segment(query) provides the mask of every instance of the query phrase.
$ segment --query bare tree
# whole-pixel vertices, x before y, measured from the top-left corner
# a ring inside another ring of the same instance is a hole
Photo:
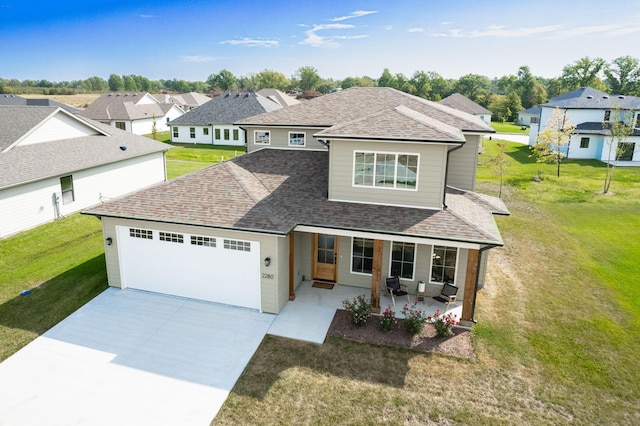
[[[607,164],[604,182],[603,193],[605,194],[609,193],[610,187],[614,177],[616,167],[621,157],[625,151],[625,143],[628,137],[632,135],[633,131],[633,125],[627,124],[627,120],[633,120],[633,111],[622,110],[617,108],[611,112],[611,122],[603,123],[603,127],[609,131],[608,150]]]

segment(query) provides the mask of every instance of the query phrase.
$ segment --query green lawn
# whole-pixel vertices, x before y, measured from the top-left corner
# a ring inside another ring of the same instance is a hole
[[[169,150],[166,155],[168,180],[211,165],[219,162],[223,160],[228,160],[243,154],[247,151],[245,147],[196,144],[171,144],[174,148]]]
[[[521,125],[517,125],[512,123],[496,122],[491,122],[491,125],[497,132],[502,133],[528,134],[529,134],[529,128],[527,127],[523,130]]]

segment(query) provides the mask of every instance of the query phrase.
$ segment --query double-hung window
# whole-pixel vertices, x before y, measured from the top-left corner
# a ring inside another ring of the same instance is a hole
[[[454,247],[438,246],[434,246],[432,254],[431,279],[431,282],[440,283],[455,283],[455,277],[458,249]]]
[[[75,201],[74,189],[72,176],[65,176],[60,178],[62,200],[63,204],[69,204]]]
[[[390,276],[397,276],[403,279],[412,280],[414,279],[416,245],[413,243],[397,242],[393,242],[392,245],[391,257]]]
[[[209,134],[209,128],[205,127],[201,130],[203,130],[203,134],[204,136],[208,136]]]
[[[195,127],[190,127],[190,138],[195,138],[196,136],[196,132]]]
[[[356,151],[354,154],[354,164],[353,185],[358,186],[416,190],[417,186],[417,180],[419,157],[417,154],[384,153],[378,152],[362,152]]]
[[[179,134],[178,127],[174,126],[173,128],[172,126],[173,136],[174,138],[178,138]]]

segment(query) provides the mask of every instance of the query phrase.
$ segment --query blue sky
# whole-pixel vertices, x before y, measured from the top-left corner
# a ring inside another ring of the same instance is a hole
[[[516,73],[520,65],[528,65],[535,76],[558,77],[564,66],[584,56],[602,57],[608,61],[627,54],[640,59],[640,11],[637,0],[582,1],[538,0],[534,2],[449,0],[445,1],[335,1],[184,0],[180,2],[161,0],[131,0],[126,2],[105,0],[53,1],[35,5],[29,0],[0,0],[0,77],[57,81],[83,79],[96,75],[106,79],[111,73],[143,75],[151,79],[205,80],[211,74],[226,68],[239,77],[269,69],[281,72],[290,78],[300,66],[314,66],[323,78],[341,79],[350,76],[379,77],[384,69],[409,76],[418,70],[436,72],[449,79],[472,73],[494,78]]]

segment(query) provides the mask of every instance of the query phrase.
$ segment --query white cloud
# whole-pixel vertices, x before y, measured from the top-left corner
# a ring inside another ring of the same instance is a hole
[[[416,33],[420,32],[424,32],[424,29],[419,27],[415,27],[407,30],[407,32]]]
[[[156,18],[156,15],[139,14],[137,16],[144,19]]]
[[[238,40],[228,40],[220,42],[220,44],[240,45],[244,46],[253,47],[278,47],[280,43],[276,40],[269,40],[253,39],[244,37],[246,38]]]
[[[390,25],[386,25],[388,26],[384,26],[383,29],[387,31],[391,30],[392,28],[392,26]]]
[[[183,62],[208,62],[213,61],[217,58],[211,56],[205,55],[193,55],[191,56],[183,56],[182,59]]]
[[[362,11],[356,11],[351,13],[353,14],[340,17],[335,17],[329,21],[336,22],[351,19],[368,15],[378,13],[378,11],[364,11],[360,10]]]
[[[319,31],[334,30],[346,30],[355,28],[354,25],[346,24],[339,24],[330,24],[314,25],[311,30],[304,31],[307,37],[299,44],[306,44],[315,47],[336,47],[340,45],[335,41],[338,39],[344,39],[346,36],[323,36],[318,34]],[[353,38],[362,38],[367,36],[350,36]]]

